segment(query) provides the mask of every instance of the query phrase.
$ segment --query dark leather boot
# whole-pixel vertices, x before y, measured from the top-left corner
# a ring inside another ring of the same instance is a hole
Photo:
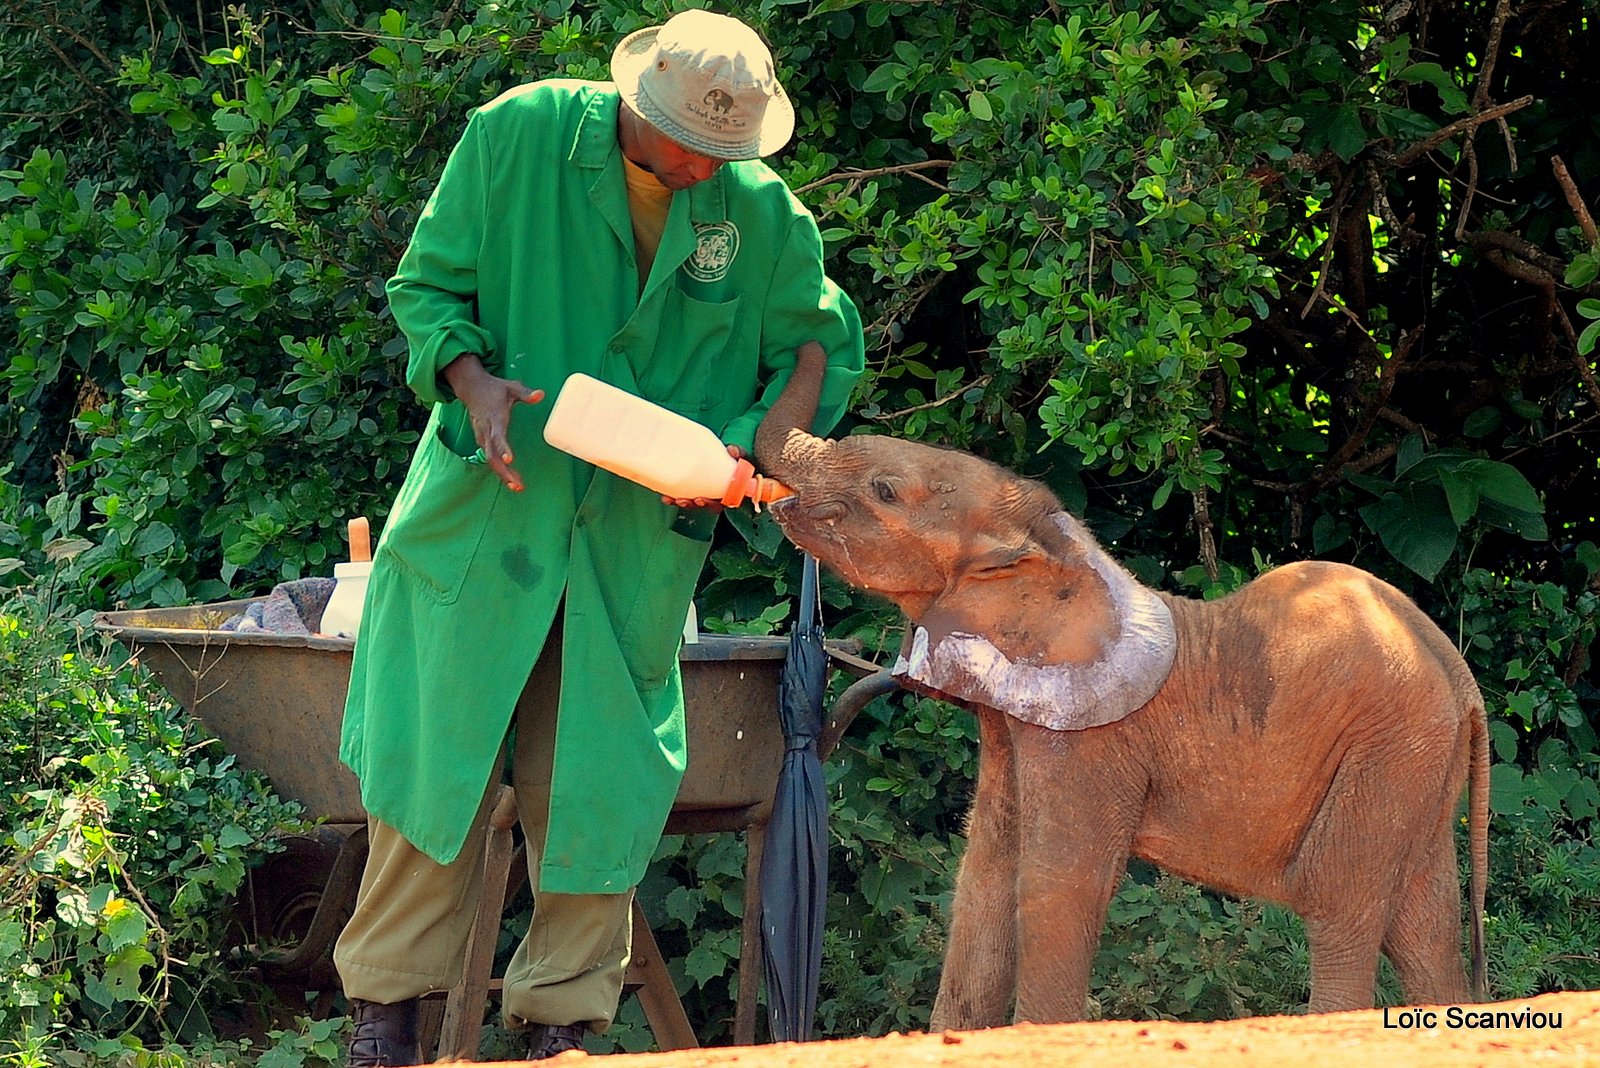
[[[351,997],[348,1009],[355,1025],[349,1043],[346,1064],[347,1068],[394,1068],[421,1064],[417,1030],[418,1014],[418,999],[414,998],[391,1004],[382,1004]]]
[[[583,1049],[583,1037],[588,1029],[585,1024],[563,1025],[541,1025],[533,1025],[528,1032],[528,1054],[526,1059],[530,1061],[547,1059],[568,1051]]]

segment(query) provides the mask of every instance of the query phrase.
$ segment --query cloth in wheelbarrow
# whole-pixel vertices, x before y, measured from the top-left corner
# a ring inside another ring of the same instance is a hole
[[[319,626],[325,609],[336,585],[336,580],[329,577],[310,577],[283,582],[275,586],[267,597],[253,603],[243,612],[223,622],[220,629],[224,631],[277,633],[282,634],[312,634]]]

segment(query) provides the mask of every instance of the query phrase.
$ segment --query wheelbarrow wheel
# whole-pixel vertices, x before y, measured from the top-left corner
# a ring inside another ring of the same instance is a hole
[[[249,872],[240,893],[236,913],[245,944],[252,946],[263,978],[275,988],[300,995],[307,991],[334,991],[339,986],[331,961],[332,944],[353,912],[357,884],[365,851],[365,828],[322,825],[306,833],[280,836],[282,848]]]

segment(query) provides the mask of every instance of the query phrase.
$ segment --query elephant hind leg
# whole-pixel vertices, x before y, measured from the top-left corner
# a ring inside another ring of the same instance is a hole
[[[1383,950],[1395,967],[1408,1004],[1458,1004],[1471,1000],[1461,950],[1461,900],[1452,828],[1448,822],[1434,833],[1431,847],[1418,858],[1423,861],[1409,881],[1401,887],[1396,906],[1383,941]]]
[[[971,1029],[1006,1025],[1017,982],[1017,887],[1018,825],[1017,793],[1012,742],[998,712],[979,711],[980,756],[977,792],[968,819],[967,847],[957,875],[950,930],[937,997],[930,1022],[929,1031]]]
[[[1311,965],[1309,1013],[1325,1013],[1373,1007],[1383,923],[1380,916],[1344,913],[1329,916],[1305,917]]]
[[[1305,921],[1311,960],[1310,1012],[1320,1013],[1373,1007],[1381,942],[1390,927],[1400,877],[1415,867],[1409,833],[1412,813],[1397,807],[1396,798],[1408,795],[1413,787],[1400,788],[1401,772],[1395,766],[1391,740],[1380,738],[1347,751],[1285,874],[1288,903]]]

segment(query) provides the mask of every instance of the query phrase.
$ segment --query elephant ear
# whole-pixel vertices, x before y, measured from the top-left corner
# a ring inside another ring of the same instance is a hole
[[[1176,634],[1168,605],[1110,558],[1071,515],[1056,511],[1045,518],[1022,545],[985,547],[917,621],[893,670],[903,685],[932,695],[997,709],[1022,721],[1055,730],[1078,730],[1118,721],[1144,705],[1163,687],[1176,655]]]

